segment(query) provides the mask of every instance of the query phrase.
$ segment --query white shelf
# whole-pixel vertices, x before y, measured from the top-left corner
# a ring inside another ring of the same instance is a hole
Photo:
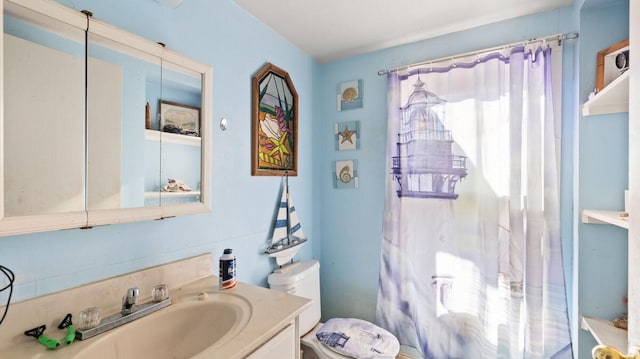
[[[180,144],[184,145],[195,146],[201,146],[201,138],[196,136],[190,136],[159,131],[145,129],[145,140],[151,141]]]
[[[201,192],[199,191],[178,191],[174,192],[145,192],[145,199],[156,199],[161,197],[164,198],[180,198],[193,197],[200,196]]]
[[[584,116],[623,112],[628,112],[629,104],[629,71],[627,70],[590,99],[584,103],[582,112]]]
[[[590,332],[599,344],[612,346],[622,353],[626,353],[628,344],[627,335],[627,331],[616,327],[609,321],[601,319],[582,316],[581,321],[581,325],[582,329]]]
[[[583,210],[582,215],[582,223],[603,224],[609,224],[618,226],[629,230],[629,224],[628,220],[619,217],[619,211],[588,210]]]

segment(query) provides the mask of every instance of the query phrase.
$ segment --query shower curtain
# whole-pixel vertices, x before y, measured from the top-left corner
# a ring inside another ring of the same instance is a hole
[[[573,358],[572,354],[563,270],[559,215],[560,117],[552,97],[552,76],[561,76],[555,70],[561,48],[538,43],[459,59],[454,63],[435,64],[388,73],[388,94],[387,178],[377,310],[377,323],[395,334],[402,344],[414,347],[426,358]]]

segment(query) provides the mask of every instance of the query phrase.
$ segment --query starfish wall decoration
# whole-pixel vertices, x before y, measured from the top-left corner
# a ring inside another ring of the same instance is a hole
[[[347,141],[352,144],[354,144],[353,138],[352,137],[357,133],[354,131],[349,130],[348,126],[348,124],[342,132],[340,132],[341,141],[339,142],[344,143]]]
[[[335,127],[335,131],[336,149],[341,151],[344,150],[354,150],[359,148],[359,141],[360,137],[359,128],[359,121],[349,121],[351,122],[336,123]]]

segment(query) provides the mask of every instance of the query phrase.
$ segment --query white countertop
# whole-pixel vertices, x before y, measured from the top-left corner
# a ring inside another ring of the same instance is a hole
[[[246,327],[238,335],[221,347],[217,348],[214,353],[216,358],[243,358],[259,347],[263,343],[274,336],[311,305],[311,300],[306,298],[291,295],[278,291],[255,286],[238,283],[236,288],[224,291],[238,295],[250,301],[252,308],[252,314]],[[218,277],[214,276],[192,283],[184,288],[184,292],[197,292],[199,288],[205,287],[213,291],[218,291]],[[211,357],[206,349],[195,357]]]
[[[239,296],[251,303],[251,316],[245,327],[239,333],[222,344],[206,349],[194,357],[211,357],[232,359],[245,357],[256,349],[263,343],[271,338],[290,323],[311,304],[311,300],[268,289],[239,282],[236,288],[224,290],[225,294]],[[34,339],[18,342],[11,346],[3,348],[0,357],[15,358],[32,358],[69,359],[87,347],[91,345],[93,340],[99,339],[101,335],[82,341],[77,340],[69,346],[64,344],[56,350],[48,350]],[[178,289],[169,289],[174,305],[179,304],[182,299],[191,298],[201,292],[209,293],[214,296],[216,292],[222,291],[218,287],[218,276],[209,276],[194,281],[185,285]],[[53,328],[44,333],[56,339],[57,328]],[[157,313],[148,315],[152,316]]]

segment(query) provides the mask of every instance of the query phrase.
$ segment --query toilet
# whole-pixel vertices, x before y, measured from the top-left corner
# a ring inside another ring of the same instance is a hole
[[[317,260],[309,260],[307,261],[295,262],[279,268],[268,276],[268,283],[271,289],[282,291],[291,294],[311,299],[313,300],[311,307],[299,315],[300,336],[301,335],[300,341],[303,359],[344,359],[349,358],[330,349],[324,344],[318,341],[316,333],[323,323],[320,323],[321,311],[320,292],[319,269],[319,264]],[[416,351],[410,348],[401,346],[400,354],[395,358],[400,359],[417,359],[421,358]]]

